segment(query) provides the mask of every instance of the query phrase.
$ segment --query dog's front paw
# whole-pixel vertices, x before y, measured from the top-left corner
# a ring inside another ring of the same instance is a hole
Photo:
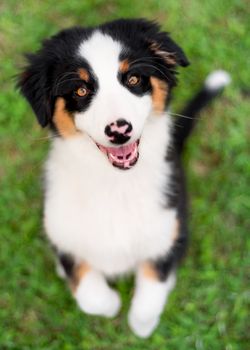
[[[82,279],[78,287],[74,296],[80,309],[86,313],[93,315],[97,315],[107,317],[113,317],[117,314],[119,310],[121,305],[120,298],[117,292],[111,289],[108,285],[104,278],[104,277],[93,271],[91,271]]]
[[[129,312],[128,319],[129,325],[133,332],[139,337],[146,338],[150,336],[157,326],[160,320],[160,317],[162,313],[169,294],[173,288],[175,284],[176,277],[174,272],[170,273],[166,281],[162,282],[155,278],[149,277],[145,275],[139,270],[138,272],[135,292]]]
[[[145,317],[143,313],[140,314],[140,313],[135,310],[131,309],[129,313],[128,318],[128,322],[131,329],[137,336],[142,338],[146,338],[150,336],[157,326],[159,322],[159,316],[157,316]]]
[[[118,312],[120,308],[120,299],[118,293],[110,289],[104,293],[100,293],[100,291],[97,291],[91,294],[83,292],[79,289],[75,296],[78,304],[78,305],[83,312],[93,315],[97,315],[107,317],[115,317]]]

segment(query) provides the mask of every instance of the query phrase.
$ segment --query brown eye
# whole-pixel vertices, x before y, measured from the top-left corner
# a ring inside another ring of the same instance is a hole
[[[77,95],[80,97],[83,97],[87,95],[88,93],[88,92],[87,88],[83,87],[78,88],[75,92],[76,94]]]
[[[133,75],[129,77],[127,81],[128,85],[131,86],[135,86],[139,84],[141,80],[141,78],[139,76]]]

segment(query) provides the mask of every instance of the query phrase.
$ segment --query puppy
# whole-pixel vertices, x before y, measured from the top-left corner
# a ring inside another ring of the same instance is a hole
[[[188,233],[187,224],[187,207],[184,175],[181,164],[181,155],[184,143],[194,125],[194,119],[178,118],[174,123],[166,109],[170,98],[172,89],[176,84],[176,70],[178,66],[186,67],[189,63],[183,51],[165,32],[161,32],[157,24],[143,19],[125,20],[121,19],[92,28],[77,27],[65,30],[45,41],[39,52],[27,56],[28,65],[20,76],[18,85],[32,107],[42,128],[48,126],[53,136],[51,147],[45,168],[44,224],[46,233],[58,256],[58,270],[68,281],[74,297],[80,309],[89,314],[114,317],[120,309],[120,298],[117,292],[110,287],[107,281],[130,272],[135,272],[135,289],[128,317],[129,324],[134,333],[141,337],[148,337],[156,327],[169,294],[175,284],[177,267],[186,249]],[[203,105],[218,93],[225,84],[226,77],[222,71],[222,77],[210,77],[205,86],[191,102],[183,114],[195,115]]]

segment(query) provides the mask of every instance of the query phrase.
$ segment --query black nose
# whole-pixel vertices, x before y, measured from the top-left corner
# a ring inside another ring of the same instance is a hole
[[[104,131],[108,138],[111,143],[116,144],[123,144],[127,142],[131,137],[132,131],[132,124],[124,119],[119,119],[114,122],[106,126]]]

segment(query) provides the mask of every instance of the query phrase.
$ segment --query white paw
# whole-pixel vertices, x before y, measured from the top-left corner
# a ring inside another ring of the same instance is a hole
[[[173,288],[175,283],[175,275],[173,272],[165,282],[161,282],[153,279],[146,278],[139,272],[137,276],[137,280],[136,289],[129,312],[128,319],[129,325],[133,332],[139,337],[146,338],[150,336],[157,326],[160,320],[160,317],[162,313],[169,294]]]
[[[118,312],[120,308],[121,304],[120,298],[117,292],[116,292],[110,288],[102,276],[86,276],[80,283],[77,289],[75,294],[75,298],[80,309],[86,313],[93,315],[97,315],[107,317],[114,317]],[[90,275],[94,273],[91,272]]]
[[[148,319],[143,319],[138,315],[136,315],[132,310],[129,314],[128,318],[128,322],[131,329],[137,336],[142,338],[146,338],[150,336],[157,326],[159,322],[159,317],[155,316]]]
[[[113,317],[117,314],[119,310],[121,305],[119,295],[114,291],[110,290],[108,293],[102,294],[98,293],[92,294],[92,295],[79,292],[75,296],[79,307],[84,312],[92,315],[96,315],[108,317]]]

